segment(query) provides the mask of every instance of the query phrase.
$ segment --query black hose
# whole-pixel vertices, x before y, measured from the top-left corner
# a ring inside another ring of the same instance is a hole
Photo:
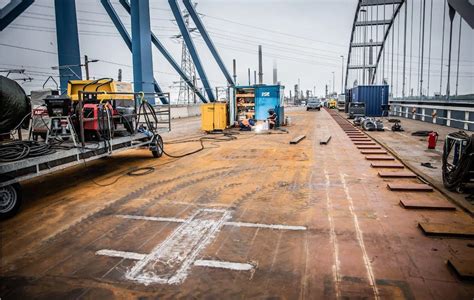
[[[14,141],[12,142],[0,143],[0,162],[11,162],[16,161],[27,158],[36,157],[53,153],[55,152],[51,145],[47,144],[43,142],[33,141]]]
[[[447,189],[454,190],[460,187],[463,183],[468,181],[470,172],[474,165],[474,136],[470,136],[462,130],[448,135],[445,140],[443,156],[442,157],[442,169],[443,183]],[[450,154],[457,142],[459,145],[459,139],[462,143],[466,142],[466,145],[463,145],[462,153],[459,153],[459,157],[457,161],[452,164],[448,162]]]

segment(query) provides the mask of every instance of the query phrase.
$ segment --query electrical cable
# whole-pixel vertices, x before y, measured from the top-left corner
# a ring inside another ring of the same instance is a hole
[[[54,153],[55,151],[52,146],[43,142],[33,141],[14,141],[12,142],[8,142],[0,143],[0,162],[10,162],[17,161],[23,159],[45,155]]]
[[[443,182],[446,187],[451,190],[460,188],[463,183],[467,181],[470,172],[474,165],[474,135],[470,136],[462,130],[458,132],[452,133],[446,137],[442,159],[442,168]],[[448,162],[453,147],[455,147],[455,156],[452,164]],[[462,143],[462,150],[454,146],[456,145],[461,145],[458,143]]]

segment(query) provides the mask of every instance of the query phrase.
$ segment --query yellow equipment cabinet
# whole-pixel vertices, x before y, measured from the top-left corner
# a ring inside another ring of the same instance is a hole
[[[85,92],[93,92],[97,90],[99,92],[106,92],[129,93],[133,93],[132,84],[125,82],[120,82],[107,79],[101,79],[99,80],[70,80],[68,83],[67,93],[71,98],[72,101],[78,101],[78,95],[79,91],[84,91],[84,87],[87,85]],[[104,94],[102,95],[98,95],[98,100],[134,100],[134,95],[123,95],[125,94],[117,95],[110,95]]]
[[[213,103],[201,104],[201,129],[208,132],[216,130],[224,130],[227,126],[227,103]]]

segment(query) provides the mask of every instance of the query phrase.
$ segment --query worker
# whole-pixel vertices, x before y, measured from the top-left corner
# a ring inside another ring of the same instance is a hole
[[[254,125],[255,127],[255,121],[252,119],[244,119],[239,122],[240,130],[241,131],[251,131],[253,127]]]
[[[270,109],[268,110],[269,116],[267,119],[267,120],[269,124],[269,129],[274,129],[276,125],[277,121],[277,115],[274,109]]]

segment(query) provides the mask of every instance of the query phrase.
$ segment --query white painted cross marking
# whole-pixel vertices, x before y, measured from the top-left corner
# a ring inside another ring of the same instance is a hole
[[[143,259],[137,262],[125,275],[126,279],[137,281],[144,284],[159,283],[175,284],[180,283],[186,278],[188,270],[193,263],[199,253],[211,240],[220,229],[224,221],[231,216],[226,210],[206,209],[200,209],[185,222],[180,225],[166,240],[156,247]]]
[[[253,269],[253,265],[246,263],[239,263],[222,261],[210,260],[196,260],[194,263],[195,266],[201,266],[206,267],[227,269],[231,270],[246,271]],[[117,257],[134,260],[143,260],[147,255],[133,252],[120,251],[104,249],[96,252],[96,255],[100,255],[112,257]]]
[[[157,246],[148,254],[104,249],[97,251],[96,255],[125,258],[137,261],[130,270],[126,271],[125,278],[147,285],[155,283],[162,284],[178,284],[183,282],[187,276],[189,270],[192,265],[241,271],[248,271],[254,268],[252,264],[210,260],[196,260],[199,253],[212,241],[223,226],[229,226],[286,230],[306,230],[306,226],[296,226],[277,224],[268,224],[237,222],[228,221],[231,216],[229,211],[221,209],[200,209],[187,219],[126,215],[117,215],[121,218],[139,220],[181,223],[167,239]]]

